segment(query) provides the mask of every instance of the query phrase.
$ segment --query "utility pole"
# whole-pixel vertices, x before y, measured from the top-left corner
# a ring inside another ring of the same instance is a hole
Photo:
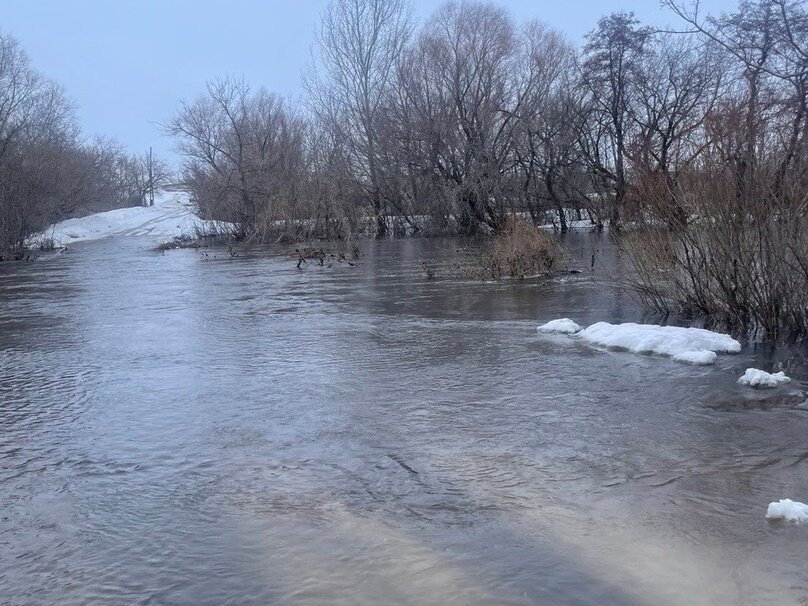
[[[149,184],[149,206],[154,206],[154,187],[153,164],[152,148],[150,145],[149,152],[148,168]]]

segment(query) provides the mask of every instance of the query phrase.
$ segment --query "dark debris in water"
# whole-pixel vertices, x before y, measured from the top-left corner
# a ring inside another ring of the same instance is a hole
[[[756,393],[741,397],[729,397],[707,404],[708,408],[721,412],[739,412],[753,410],[764,410],[791,409],[808,411],[808,396],[803,392],[795,393],[770,393],[764,394]]]

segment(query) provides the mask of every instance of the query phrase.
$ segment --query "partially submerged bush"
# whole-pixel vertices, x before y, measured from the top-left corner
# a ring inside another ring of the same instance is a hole
[[[243,241],[247,236],[237,225],[224,222],[213,222],[209,221],[195,225],[195,235],[181,234],[159,243],[155,247],[155,251],[164,251],[173,249],[211,247],[219,246],[224,247],[230,247],[235,243]]]
[[[37,241],[37,248],[41,251],[46,252],[55,250],[59,247],[57,241],[52,237],[43,237]]]
[[[550,274],[563,269],[566,265],[566,255],[563,247],[556,237],[541,230],[527,220],[511,217],[506,220],[503,227],[494,237],[490,245],[488,253],[483,257],[483,264],[489,276],[496,279],[507,277],[523,279],[528,277]]]
[[[632,262],[634,271],[624,284],[636,297],[643,304],[655,312],[665,315],[673,311],[676,274],[676,256],[673,252],[673,244],[671,235],[666,229],[659,227],[646,227],[636,230],[627,232],[620,237],[620,248]]]
[[[189,235],[186,234],[177,236],[161,242],[155,245],[154,250],[162,252],[169,250],[185,248],[200,248],[201,244],[200,240]]]
[[[712,171],[709,175],[699,173],[680,177],[686,187],[666,191],[659,197],[648,195],[649,222],[623,237],[622,246],[635,268],[629,284],[642,300],[657,311],[704,315],[710,321],[735,329],[748,329],[768,339],[775,339],[783,333],[808,333],[808,219],[805,215],[803,185],[797,182],[776,183],[776,174],[767,174],[759,166],[760,178],[741,188],[731,172]]]
[[[208,221],[196,224],[195,229],[196,240],[203,242],[209,245],[226,245],[236,242],[240,242],[246,239],[247,234],[243,226],[239,224],[219,221]]]
[[[0,249],[0,263],[8,261],[29,261],[37,258],[38,253],[24,248],[22,249]]]
[[[308,261],[312,261],[316,265],[332,267],[336,263],[340,264],[344,263],[354,268],[357,264],[354,261],[358,258],[359,254],[358,248],[354,248],[350,254],[354,260],[353,262],[345,252],[341,252],[339,248],[335,250],[330,251],[323,248],[304,247],[296,249],[290,256],[297,260],[297,268],[300,269],[304,265],[309,265]]]

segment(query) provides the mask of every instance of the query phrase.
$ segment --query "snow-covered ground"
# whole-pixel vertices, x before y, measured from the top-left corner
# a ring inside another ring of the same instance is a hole
[[[781,371],[777,373],[769,373],[759,369],[752,368],[748,368],[743,376],[738,379],[738,383],[752,387],[775,387],[788,383],[792,380]]]
[[[791,522],[804,522],[808,521],[808,505],[800,502],[796,502],[790,499],[783,499],[777,502],[773,502],[768,505],[766,517],[769,519],[782,519]]]
[[[155,205],[151,207],[135,207],[118,209],[63,221],[49,227],[41,234],[30,239],[30,244],[36,246],[44,239],[52,238],[57,246],[65,246],[76,242],[102,239],[115,236],[152,236],[159,239],[167,239],[179,236],[196,236],[198,227],[208,233],[224,226],[215,222],[202,220],[196,213],[196,209],[186,192],[172,192],[160,191],[155,196]]]
[[[739,353],[742,344],[728,335],[703,329],[629,323],[615,324],[600,322],[583,329],[567,318],[552,321],[540,327],[539,332],[552,332],[571,334],[591,344],[604,347],[624,350],[639,354],[655,354],[669,357],[678,362],[705,365],[714,363],[718,353]]]

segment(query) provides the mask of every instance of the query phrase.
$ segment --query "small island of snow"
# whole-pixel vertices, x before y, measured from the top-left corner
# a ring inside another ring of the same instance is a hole
[[[743,376],[738,379],[738,383],[752,387],[766,387],[771,388],[788,383],[792,380],[783,372],[773,373],[769,373],[759,369],[752,368],[748,368]]]
[[[737,353],[741,351],[741,343],[728,335],[698,328],[687,328],[672,326],[648,325],[632,323],[612,324],[605,322],[598,322],[584,329],[568,318],[563,318],[546,323],[538,328],[538,332],[574,335],[593,345],[623,350],[638,354],[653,354],[671,357],[674,361],[692,364],[705,365],[714,364],[718,353]]]
[[[671,357],[676,361],[694,364],[713,364],[717,353],[738,353],[741,349],[741,344],[728,335],[704,329],[669,326],[645,325],[632,323],[614,324],[599,321],[579,333],[579,337],[592,344],[615,349],[622,349],[639,354],[654,354]]]
[[[577,324],[573,321],[567,318],[553,320],[537,328],[538,332],[565,334],[574,334],[581,331],[582,327]]]
[[[796,502],[789,499],[783,499],[777,502],[773,502],[769,504],[767,509],[766,518],[771,519],[782,519],[789,522],[799,523],[808,521],[808,505],[800,502]]]

